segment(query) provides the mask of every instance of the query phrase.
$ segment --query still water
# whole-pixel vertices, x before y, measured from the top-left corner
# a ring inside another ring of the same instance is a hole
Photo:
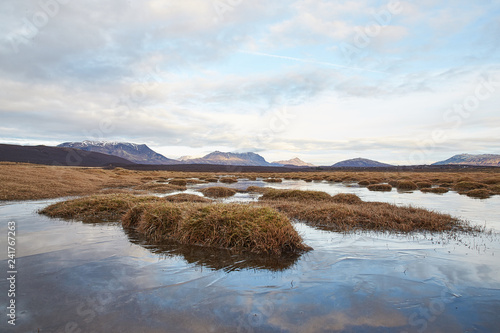
[[[285,181],[278,184],[243,180],[229,187],[244,188],[250,185],[319,190],[331,193],[355,193],[366,201],[382,201],[404,205],[409,204],[451,214],[494,231],[475,235],[421,234],[403,235],[368,232],[343,234],[315,229],[299,222],[294,224],[313,251],[301,256],[282,258],[278,261],[260,256],[243,256],[224,251],[166,245],[159,247],[146,243],[133,233],[125,232],[118,223],[90,224],[53,219],[38,215],[36,211],[57,200],[0,203],[1,241],[0,257],[3,275],[7,275],[7,253],[6,248],[7,222],[16,221],[17,243],[16,327],[9,325],[6,316],[8,281],[0,278],[0,332],[146,332],[500,332],[500,195],[482,201],[450,192],[442,195],[421,193],[371,192],[354,184],[335,184],[324,182]],[[257,194],[240,193],[226,201],[249,201],[257,199]],[[207,184],[192,185],[186,193],[194,193]]]

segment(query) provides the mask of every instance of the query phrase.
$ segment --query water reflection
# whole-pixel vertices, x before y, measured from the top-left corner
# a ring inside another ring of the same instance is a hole
[[[225,249],[220,249],[207,247],[184,245],[173,242],[164,242],[160,244],[148,242],[144,237],[132,229],[126,228],[124,231],[132,243],[139,245],[147,249],[152,253],[157,255],[163,259],[170,257],[180,257],[188,263],[197,265],[216,270],[222,270],[226,272],[230,272],[245,269],[259,269],[277,272],[286,270],[294,266],[302,255],[298,254],[289,254],[280,256],[260,255],[249,253],[239,253]]]

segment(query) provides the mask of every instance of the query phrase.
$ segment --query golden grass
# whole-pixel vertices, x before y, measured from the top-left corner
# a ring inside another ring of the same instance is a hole
[[[94,195],[86,197],[74,199],[53,204],[41,210],[40,213],[50,217],[54,217],[79,220],[86,222],[113,221],[117,220],[133,206],[143,203],[149,203],[159,201],[163,201],[161,198],[153,196],[139,196],[123,194],[110,194],[106,195]]]
[[[413,207],[402,207],[386,203],[365,202],[358,204],[347,204],[324,201],[296,202],[282,200],[273,202],[268,200],[265,204],[275,208],[289,217],[297,219],[306,223],[336,231],[343,232],[358,230],[369,230],[399,232],[407,233],[417,231],[433,231],[472,230],[467,224],[448,215]]]
[[[481,183],[469,181],[463,181],[456,183],[453,187],[454,190],[458,192],[464,192],[476,189],[478,189],[486,187],[486,185]]]
[[[186,186],[188,182],[187,181],[186,179],[171,179],[173,180],[169,180],[168,183],[172,185],[182,186]]]
[[[281,183],[283,180],[280,178],[267,178],[262,180],[265,182],[272,183]]]
[[[362,201],[357,195],[348,193],[341,193],[334,195],[331,199],[332,201],[338,203],[353,204],[357,204],[362,203]]]
[[[266,187],[254,186],[249,186],[248,188],[247,186],[246,192],[264,193],[265,192],[271,188]]]
[[[205,195],[205,196],[215,198],[220,198],[229,197],[234,195],[238,192],[237,191],[233,189],[226,187],[219,186],[215,187],[209,187],[198,190]]]
[[[164,197],[165,200],[171,202],[190,202],[205,203],[209,203],[213,200],[206,198],[193,194],[180,193],[180,194],[171,195],[167,196]]]
[[[331,200],[332,197],[327,193],[318,191],[312,191],[292,190],[288,190],[268,189],[260,198],[260,200],[291,200],[295,201],[314,200]]]
[[[397,188],[398,190],[409,191],[415,190],[419,187],[412,181],[408,180],[401,180],[397,182]]]
[[[116,220],[121,218],[123,226],[127,228],[134,228],[151,242],[160,243],[167,240],[172,240],[182,244],[197,245],[258,253],[278,255],[303,251],[311,249],[303,241],[286,216],[269,207],[263,207],[246,204],[219,204],[184,202],[169,202],[158,197],[121,195],[101,195],[80,198],[57,203],[49,206],[39,212],[48,216],[81,220],[85,222],[92,222]]]
[[[426,188],[430,188],[432,187],[432,183],[431,182],[421,181],[420,182],[416,182],[416,184],[419,189]]]
[[[467,196],[475,198],[479,198],[484,199],[489,198],[492,194],[492,192],[487,189],[472,189],[474,190],[467,191],[466,194]]]
[[[219,182],[231,184],[231,183],[235,183],[239,181],[238,180],[236,177],[223,177],[219,179]]]
[[[153,182],[149,183],[143,184],[134,187],[135,190],[140,190],[152,192],[157,193],[169,193],[177,191],[184,191],[188,188],[184,185],[176,185],[169,183],[160,183]]]
[[[478,188],[488,188],[494,196],[500,194],[500,168],[477,171],[476,170],[425,172],[408,171],[402,172],[392,171],[388,172],[370,171],[327,171],[276,173],[235,173],[152,171],[137,171],[120,168],[111,169],[55,166],[51,166],[6,162],[0,162],[0,200],[29,200],[94,194],[104,191],[113,193],[156,181],[176,180],[181,184],[200,181],[192,178],[197,178],[204,181],[214,182],[219,178],[227,182],[236,182],[238,177],[250,179],[263,178],[285,178],[297,180],[301,179],[306,181],[321,180],[332,182],[358,182],[365,181],[373,185],[373,182],[382,183],[388,183],[394,187],[398,186],[398,181],[411,181],[415,183],[423,182],[431,183],[434,188],[437,186],[451,189],[465,195],[467,191],[477,188],[463,188],[461,182],[481,184]]]
[[[389,184],[373,184],[366,187],[371,191],[392,191],[392,186]]]

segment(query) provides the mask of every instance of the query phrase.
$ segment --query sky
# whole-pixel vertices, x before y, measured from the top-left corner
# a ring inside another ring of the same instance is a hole
[[[0,5],[0,143],[31,145],[54,145],[69,141],[98,140],[143,143],[167,157],[202,156],[215,150],[235,152],[256,152],[271,162],[296,157],[317,165],[329,165],[342,160],[359,157],[397,164],[424,164],[446,159],[458,153],[500,153],[500,0],[421,0],[417,1],[379,0],[336,1],[318,0],[169,0],[106,0],[1,0]]]

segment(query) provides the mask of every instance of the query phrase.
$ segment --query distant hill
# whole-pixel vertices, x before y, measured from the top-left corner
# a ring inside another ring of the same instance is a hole
[[[255,153],[250,152],[244,153],[235,153],[215,151],[201,158],[189,159],[183,161],[183,163],[188,164],[203,164],[226,165],[253,166],[274,166],[274,164],[268,162],[261,156]]]
[[[296,157],[294,158],[289,160],[285,160],[272,162],[274,164],[285,166],[296,166],[305,167],[314,166],[313,164],[305,162],[300,159]]]
[[[86,140],[82,142],[68,142],[58,145],[58,147],[66,147],[102,153],[117,156],[128,160],[138,164],[145,164],[164,165],[177,164],[181,162],[176,160],[167,158],[164,156],[150,149],[147,145],[143,144],[138,145],[133,143],[121,142],[91,141]]]
[[[460,154],[452,157],[446,160],[434,163],[431,165],[463,165],[484,166],[500,166],[500,155],[496,154],[480,154],[476,155],[468,154]]]
[[[370,167],[390,167],[394,165],[387,164],[372,160],[368,159],[360,158],[355,158],[353,159],[346,160],[333,164],[332,167],[365,167],[363,168]]]
[[[0,161],[21,162],[28,163],[52,165],[77,166],[96,167],[106,166],[111,164],[116,165],[133,165],[134,163],[125,159],[116,156],[70,148],[39,146],[27,146],[0,144]]]

